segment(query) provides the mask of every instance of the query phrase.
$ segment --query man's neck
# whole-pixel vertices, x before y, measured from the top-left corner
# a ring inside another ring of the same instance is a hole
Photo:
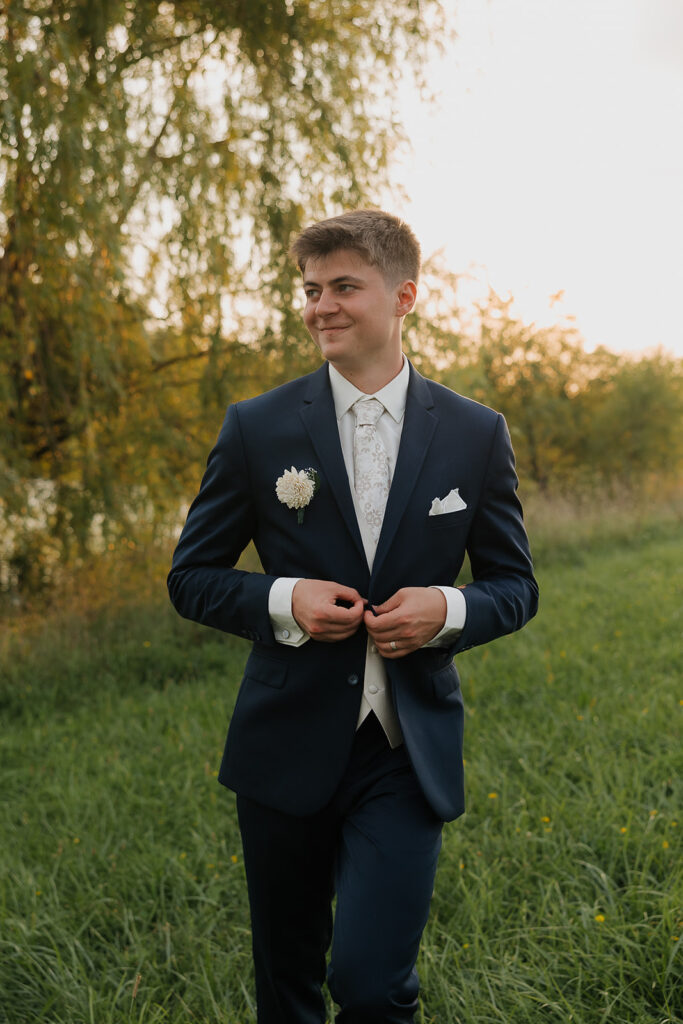
[[[374,366],[357,369],[353,367],[343,366],[334,363],[335,369],[347,380],[365,394],[375,394],[385,386],[401,372],[403,365],[403,353],[399,351],[397,363],[391,366]]]

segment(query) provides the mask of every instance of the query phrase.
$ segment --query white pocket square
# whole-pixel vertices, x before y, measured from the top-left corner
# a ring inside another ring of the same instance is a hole
[[[434,498],[429,513],[430,516],[434,516],[466,509],[467,505],[463,499],[459,496],[459,488],[455,488],[450,491],[448,495],[442,499]]]

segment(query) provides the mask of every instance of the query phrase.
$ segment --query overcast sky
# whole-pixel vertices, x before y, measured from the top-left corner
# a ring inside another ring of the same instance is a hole
[[[427,254],[444,247],[449,268],[489,282],[502,294],[513,293],[521,316],[545,323],[551,294],[564,290],[564,299],[553,312],[574,315],[589,348],[602,343],[616,350],[642,350],[659,345],[683,355],[683,0],[443,0],[453,9],[458,38],[430,70],[430,80],[440,95],[436,108],[420,103],[406,83],[401,106],[413,149],[396,167],[395,177],[407,187],[411,202],[391,206],[413,224]]]

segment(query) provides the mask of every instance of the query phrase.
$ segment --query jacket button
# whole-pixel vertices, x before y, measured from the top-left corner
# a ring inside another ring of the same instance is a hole
[[[348,684],[354,686],[358,684],[359,680],[359,676],[356,674],[350,674],[347,680]]]

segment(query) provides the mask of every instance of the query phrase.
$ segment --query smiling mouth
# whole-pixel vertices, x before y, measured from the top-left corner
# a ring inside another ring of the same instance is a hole
[[[327,326],[318,328],[320,333],[327,333],[339,331],[347,329],[351,325],[331,325]]]

